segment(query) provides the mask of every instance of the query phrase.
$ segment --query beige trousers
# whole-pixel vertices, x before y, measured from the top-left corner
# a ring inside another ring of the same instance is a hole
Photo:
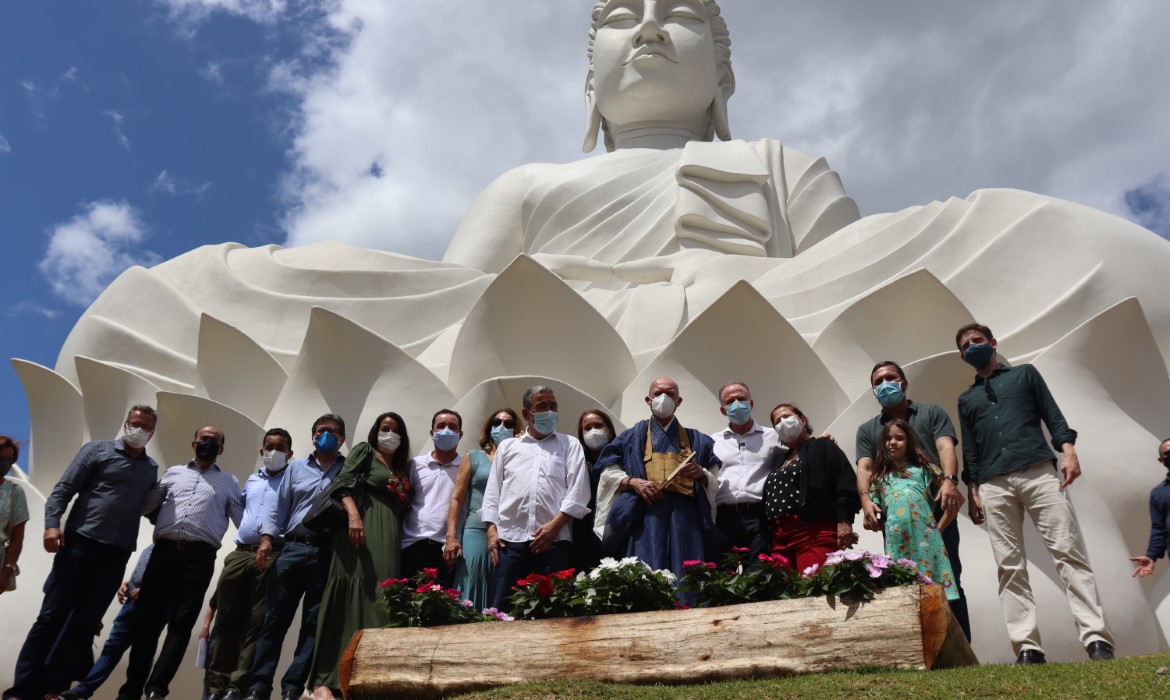
[[[1030,517],[1046,547],[1064,584],[1072,614],[1083,646],[1097,640],[1113,643],[1107,629],[1094,578],[1071,505],[1065,493],[1060,490],[1061,478],[1051,462],[1044,462],[1007,474],[994,477],[979,486],[978,492],[982,502],[991,544],[998,568],[999,596],[1014,654],[1027,649],[1042,651],[1033,595],[1030,587],[1023,533],[1023,521],[1025,513]]]

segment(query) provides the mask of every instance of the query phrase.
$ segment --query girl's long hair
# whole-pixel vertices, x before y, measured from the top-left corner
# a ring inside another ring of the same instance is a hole
[[[921,466],[925,469],[929,468],[933,460],[923,448],[917,436],[909,423],[901,419],[893,419],[884,426],[879,437],[872,475],[874,482],[895,473],[905,477],[908,473],[906,466],[911,465]],[[907,437],[906,445],[907,465],[899,465],[890,457],[885,447],[886,441],[894,427],[902,430]]]

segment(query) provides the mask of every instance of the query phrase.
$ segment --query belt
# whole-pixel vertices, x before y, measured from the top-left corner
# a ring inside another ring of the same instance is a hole
[[[285,543],[298,543],[319,547],[326,543],[326,539],[324,536],[313,536],[287,535],[283,538]]]
[[[254,553],[258,551],[261,545],[236,544],[235,552],[249,552]],[[274,544],[273,551],[279,550],[280,545],[278,544]]]
[[[726,509],[738,512],[755,512],[763,509],[763,502],[752,502],[750,503],[736,503],[719,505],[717,508],[721,510]]]
[[[159,546],[170,547],[179,550],[187,550],[200,551],[214,554],[217,549],[217,547],[202,541],[197,541],[175,540],[163,538],[155,542],[156,547]]]

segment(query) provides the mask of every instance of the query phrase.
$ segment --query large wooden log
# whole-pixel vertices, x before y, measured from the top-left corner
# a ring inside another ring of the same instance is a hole
[[[433,697],[519,683],[559,679],[589,679],[631,683],[685,684],[736,678],[757,678],[870,667],[931,669],[979,663],[946,603],[940,586],[888,589],[868,604],[848,604],[833,598],[813,598],[700,609],[504,623],[496,622],[446,627],[366,630],[356,634],[342,660],[341,682],[346,698]]]

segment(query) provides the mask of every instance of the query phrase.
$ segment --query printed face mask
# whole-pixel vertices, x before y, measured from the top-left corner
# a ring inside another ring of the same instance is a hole
[[[873,390],[876,398],[881,406],[886,407],[892,407],[901,403],[905,397],[902,387],[902,382],[886,381]]]
[[[277,473],[284,470],[287,465],[287,455],[283,452],[275,450],[264,451],[262,457],[262,461],[265,469],[273,473]]]
[[[751,406],[749,402],[745,401],[736,401],[726,405],[726,413],[731,423],[735,425],[745,425],[751,418]]]
[[[651,409],[654,416],[659,419],[664,420],[673,416],[676,409],[676,403],[673,398],[664,393],[653,397],[651,404]]]
[[[608,434],[605,430],[598,428],[594,428],[584,433],[583,438],[586,446],[592,450],[599,450],[609,442],[609,438]]]
[[[459,433],[449,428],[445,428],[432,432],[432,439],[437,450],[441,452],[448,452],[454,450],[458,445],[460,438]]]
[[[383,431],[379,433],[377,438],[379,450],[385,453],[393,453],[399,446],[401,442],[401,437],[396,433],[392,431]]]

